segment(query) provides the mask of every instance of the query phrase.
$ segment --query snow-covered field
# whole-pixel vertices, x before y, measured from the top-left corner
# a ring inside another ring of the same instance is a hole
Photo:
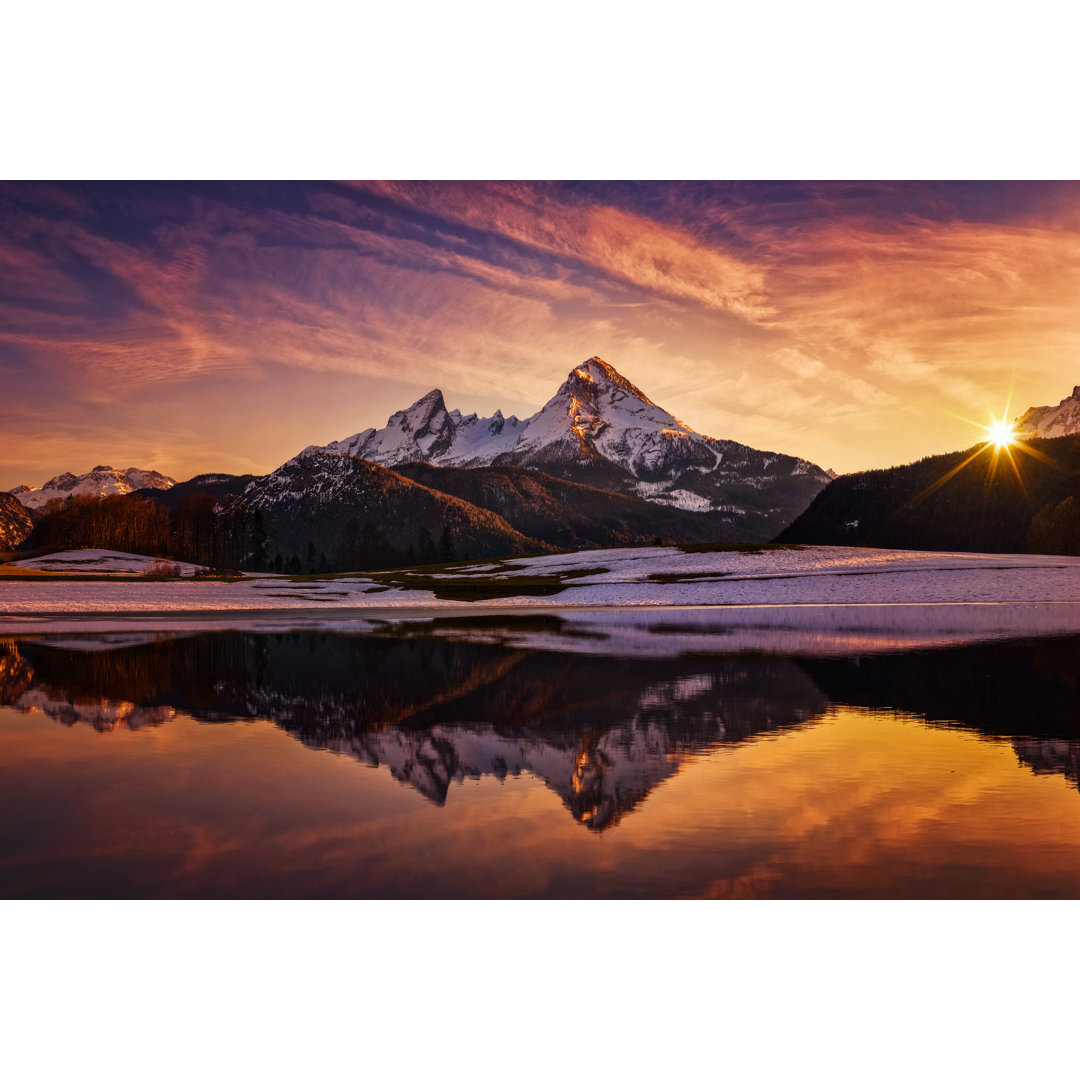
[[[1080,633],[1080,558],[812,547],[803,549],[689,554],[672,548],[632,548],[487,562],[428,576],[408,572],[330,577],[313,581],[254,575],[237,582],[178,580],[53,581],[31,577],[0,580],[0,633],[185,630],[230,627],[268,630],[300,626],[360,630],[385,621],[479,614],[558,614],[563,626],[526,626],[510,617],[486,627],[446,620],[437,625],[439,634],[547,648],[616,651],[628,655],[659,655],[697,649],[843,653],[1036,635]],[[553,595],[504,595],[471,601],[439,598],[432,587],[498,583],[505,594],[535,584],[538,578],[565,587]],[[94,572],[132,556],[101,551],[95,564],[86,550],[50,558],[67,568]],[[585,569],[589,576],[561,577]]]
[[[0,579],[0,615],[106,612],[228,612],[262,610],[350,609],[378,612],[403,608],[487,608],[613,606],[1025,603],[1080,603],[1080,558],[1045,556],[893,551],[876,549],[813,547],[803,549],[687,554],[673,547],[613,549],[489,562],[433,575],[397,572],[393,581],[381,574],[360,574],[302,581],[271,575],[252,575],[240,581],[50,581],[42,578]],[[407,588],[410,583],[502,582],[511,588],[516,579],[543,577],[557,582],[563,574],[588,569],[589,576],[562,579],[566,588],[552,596],[520,595],[470,601],[439,599],[431,587]],[[97,574],[107,567],[137,576],[151,560],[118,552],[75,551],[14,564]],[[197,568],[181,563],[186,574]]]
[[[153,571],[160,561],[152,557],[102,549],[80,549],[66,551],[24,560],[11,564],[20,567],[69,574],[75,573],[114,574],[121,576],[137,577]],[[182,576],[190,577],[206,567],[181,561],[165,560],[168,566],[175,567]]]

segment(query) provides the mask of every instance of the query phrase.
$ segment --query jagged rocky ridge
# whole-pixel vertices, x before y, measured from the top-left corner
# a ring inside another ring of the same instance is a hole
[[[497,412],[489,419],[447,410],[441,391],[434,389],[407,409],[393,413],[384,429],[368,429],[339,442],[307,449],[355,456],[393,467],[415,462],[469,468],[496,465],[525,466],[586,485],[631,495],[658,505],[714,515],[718,520],[738,527],[747,538],[765,538],[793,519],[831,478],[822,468],[797,457],[760,451],[735,442],[701,435],[659,406],[602,359],[594,357],[573,369],[549,403],[525,421]]]
[[[101,496],[131,493],[139,489],[169,489],[176,481],[156,471],[132,467],[124,470],[118,470],[106,465],[100,465],[80,476],[68,472],[52,478],[39,489],[25,484],[13,488],[10,493],[28,508],[41,509],[54,499],[64,499],[73,495],[97,495]]]

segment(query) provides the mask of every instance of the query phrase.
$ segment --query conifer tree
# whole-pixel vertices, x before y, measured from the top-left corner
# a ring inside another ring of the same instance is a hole
[[[450,528],[448,524],[443,529],[440,541],[439,554],[440,561],[444,562],[453,562],[456,558],[454,544]]]
[[[425,564],[431,564],[437,562],[438,554],[434,542],[429,529],[425,526],[422,526],[419,533],[419,537],[417,553],[421,562]]]

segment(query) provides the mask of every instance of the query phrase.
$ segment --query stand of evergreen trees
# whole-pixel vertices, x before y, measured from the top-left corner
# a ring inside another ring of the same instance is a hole
[[[269,536],[262,513],[250,510],[241,500],[229,495],[223,502],[210,495],[193,494],[171,509],[142,496],[116,495],[103,498],[92,495],[73,496],[49,508],[36,525],[28,543],[35,548],[102,548],[173,559],[223,569],[267,569]]]
[[[50,505],[37,523],[27,545],[36,548],[102,548],[182,561],[224,570],[269,570],[280,573],[313,574],[340,571],[365,571],[454,561],[468,556],[468,552],[458,553],[450,527],[445,525],[437,543],[428,527],[420,527],[415,540],[404,549],[390,544],[380,526],[351,517],[339,536],[312,536],[297,549],[284,549],[275,543],[267,517],[231,494],[220,500],[209,493],[189,494],[173,508],[139,495],[73,496]]]
[[[324,548],[315,540],[309,540],[301,551],[276,550],[268,562],[268,568],[277,573],[314,574],[332,572],[367,571],[452,562],[468,558],[468,551],[459,554],[449,525],[444,526],[437,544],[427,526],[420,526],[415,540],[403,549],[388,542],[384,531],[369,520],[362,525],[357,517],[348,519],[339,537],[330,539]]]
[[[822,490],[808,509],[776,538],[781,542],[878,547],[899,549],[1060,554],[1080,554],[1080,436],[1066,436],[1054,439],[1034,439],[995,454],[990,447],[974,447],[964,452],[928,457],[909,465],[840,476]]]

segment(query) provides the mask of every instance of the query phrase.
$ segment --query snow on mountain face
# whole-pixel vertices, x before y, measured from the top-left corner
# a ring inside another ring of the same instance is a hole
[[[1056,406],[1031,407],[1015,421],[1015,434],[1024,437],[1053,438],[1066,435],[1080,434],[1080,386],[1075,386],[1071,396],[1064,399]]]
[[[143,488],[165,490],[175,485],[176,481],[155,471],[132,467],[121,471],[108,466],[100,465],[80,477],[68,472],[51,479],[39,489],[24,485],[11,489],[11,493],[25,506],[38,509],[54,499],[63,499],[69,496],[88,494],[102,496],[124,494]]]
[[[595,357],[574,369],[555,395],[539,412],[524,422],[513,416],[506,418],[498,410],[491,419],[447,411],[441,391],[434,389],[407,409],[391,415],[384,429],[369,429],[321,449],[361,457],[388,466],[417,461],[443,466],[473,467],[492,464],[508,455],[513,458],[498,463],[529,465],[532,459],[557,460],[599,455],[613,461],[645,464],[656,455],[656,448],[676,435],[704,439],[660,408],[610,366]],[[710,454],[702,460],[715,465],[715,455]]]
[[[409,462],[462,467],[513,465],[537,468],[583,483],[619,490],[656,503],[698,511],[717,510],[738,521],[748,510],[732,492],[754,490],[753,511],[764,520],[788,514],[789,503],[798,503],[796,514],[830,478],[822,469],[802,459],[757,451],[737,443],[701,435],[659,406],[597,356],[573,369],[552,399],[526,421],[497,412],[491,419],[447,411],[441,392],[434,389],[409,408],[393,414],[384,429],[370,429],[321,449],[364,458],[389,467]],[[777,485],[793,489],[771,501],[766,492]]]
[[[515,417],[504,418],[499,410],[490,418],[481,419],[474,413],[464,417],[457,409],[448,413],[441,391],[435,389],[408,408],[389,417],[386,427],[377,431],[370,428],[348,439],[317,449],[364,458],[389,467],[407,462],[422,461],[443,465],[469,465],[490,464],[495,458],[513,448],[523,424]]]
[[[635,476],[650,477],[674,458],[711,469],[718,463],[719,455],[704,446],[708,441],[650,400],[609,365],[595,357],[572,370],[554,397],[528,422],[513,451],[517,464],[548,463],[554,460],[599,457],[622,466]]]

